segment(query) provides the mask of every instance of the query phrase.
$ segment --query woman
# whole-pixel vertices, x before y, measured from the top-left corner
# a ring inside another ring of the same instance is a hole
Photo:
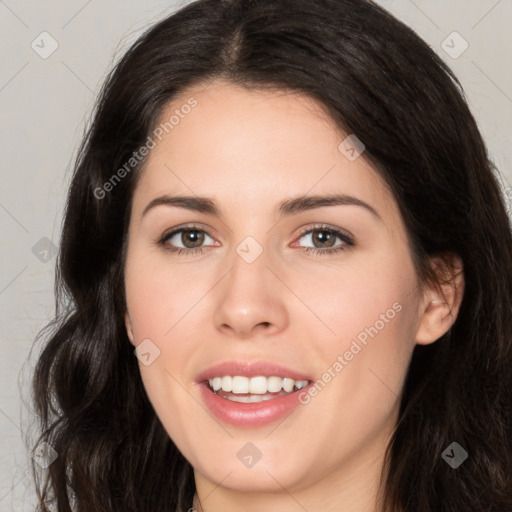
[[[512,510],[511,340],[512,324],[512,238],[506,206],[481,136],[455,76],[416,34],[377,5],[363,0],[203,0],[192,3],[148,30],[120,60],[104,85],[91,126],[81,148],[69,193],[58,263],[58,313],[34,374],[34,392],[43,432],[41,437],[57,454],[39,491],[41,511],[53,496],[59,511],[161,511],[422,511]]]

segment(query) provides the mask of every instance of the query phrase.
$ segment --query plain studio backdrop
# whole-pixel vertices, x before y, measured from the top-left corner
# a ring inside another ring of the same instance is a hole
[[[1,61],[0,72],[0,153],[1,159],[0,226],[2,254],[0,269],[0,457],[0,511],[34,512],[34,498],[28,455],[23,439],[32,422],[27,404],[33,361],[26,361],[35,336],[54,314],[53,288],[55,256],[59,243],[61,220],[74,156],[99,88],[111,66],[145,28],[188,2],[161,0],[111,0],[107,2],[96,0],[0,0]],[[510,64],[512,0],[378,0],[380,4],[416,31],[452,68],[464,87],[470,107],[478,122],[491,156],[501,173],[510,212],[512,205],[512,71]]]

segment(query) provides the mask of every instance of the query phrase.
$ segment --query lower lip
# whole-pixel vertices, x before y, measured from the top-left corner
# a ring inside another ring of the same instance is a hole
[[[210,390],[208,386],[203,383],[200,387],[203,399],[208,409],[212,412],[214,416],[226,423],[241,427],[258,427],[273,423],[285,417],[294,409],[301,404],[299,400],[299,393],[307,388],[306,387],[299,391],[260,402],[246,403],[237,402],[222,398]]]

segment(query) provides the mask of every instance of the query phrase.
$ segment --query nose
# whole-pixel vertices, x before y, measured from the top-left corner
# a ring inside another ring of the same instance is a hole
[[[232,260],[232,268],[216,287],[214,318],[215,327],[226,335],[239,339],[247,339],[262,335],[271,336],[279,333],[287,327],[289,319],[289,314],[285,304],[288,290],[281,280],[275,275],[280,273],[269,261],[266,251],[261,254],[255,261],[248,263],[236,253]]]

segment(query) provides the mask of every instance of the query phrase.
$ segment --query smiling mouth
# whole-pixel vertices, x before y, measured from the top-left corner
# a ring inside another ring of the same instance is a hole
[[[218,376],[205,381],[206,386],[215,394],[220,397],[231,401],[243,403],[254,403],[292,394],[305,387],[311,382],[307,380],[296,380],[286,377],[272,376],[268,377],[262,376],[258,376],[249,378],[242,376]]]

